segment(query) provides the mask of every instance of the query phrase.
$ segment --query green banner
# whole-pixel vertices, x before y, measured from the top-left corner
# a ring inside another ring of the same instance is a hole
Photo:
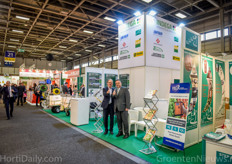
[[[203,56],[202,57],[202,91],[201,116],[201,125],[202,127],[213,123],[213,59],[209,57]]]
[[[187,120],[187,131],[190,130],[197,128],[198,120],[198,88],[199,70],[199,55],[196,53],[186,50],[184,50],[184,67],[183,82],[186,83],[190,82],[190,91],[189,106]]]
[[[215,116],[216,119],[221,119],[225,118],[225,62],[220,60],[215,59],[215,70],[216,88],[216,97]]]
[[[229,102],[231,106],[232,104],[232,61],[230,62],[229,63]]]
[[[186,30],[186,36],[185,43],[185,47],[195,51],[198,51],[198,35],[195,34],[191,32]]]

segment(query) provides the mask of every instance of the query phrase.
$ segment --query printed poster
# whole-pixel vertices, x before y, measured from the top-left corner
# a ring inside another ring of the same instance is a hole
[[[198,44],[199,40],[199,36],[187,30],[186,29],[185,38],[186,38],[185,41],[185,47],[194,51],[198,51],[197,52],[199,51],[199,46]]]
[[[190,83],[179,83],[177,84],[171,84],[170,88],[169,101],[168,116],[163,140],[163,144],[180,150],[184,150],[185,136],[186,132],[186,128],[187,122],[186,123],[189,107],[189,101]]]
[[[184,67],[183,82],[188,83],[190,83],[190,91],[189,106],[189,110],[187,116],[187,131],[190,130],[197,128],[198,122],[198,92],[199,74],[199,56],[198,54],[191,51],[185,50],[184,51]]]
[[[225,65],[224,61],[219,60],[215,59],[215,71],[216,89],[216,98],[215,113],[215,118],[218,119],[224,119],[225,117]]]
[[[232,61],[230,62],[229,63],[229,102],[231,106],[232,104]]]
[[[213,58],[204,56],[202,56],[202,94],[201,113],[201,125],[202,127],[213,123],[213,74],[214,76],[213,69]]]

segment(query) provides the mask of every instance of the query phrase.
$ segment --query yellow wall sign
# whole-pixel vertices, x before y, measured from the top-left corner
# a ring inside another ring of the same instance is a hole
[[[173,55],[173,60],[180,61],[180,57],[174,56]]]
[[[143,55],[143,51],[138,52],[134,53],[134,57],[144,56]]]
[[[15,62],[15,58],[13,58],[5,57],[4,61],[7,62]]]

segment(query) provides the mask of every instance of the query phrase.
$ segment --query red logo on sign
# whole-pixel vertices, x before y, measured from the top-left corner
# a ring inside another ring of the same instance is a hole
[[[122,45],[123,45],[124,48],[126,45],[126,43],[124,41]]]
[[[159,45],[160,41],[157,37],[156,41]]]

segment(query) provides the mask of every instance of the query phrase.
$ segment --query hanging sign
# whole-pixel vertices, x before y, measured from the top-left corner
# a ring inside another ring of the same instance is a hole
[[[176,84],[171,84],[169,97],[169,101],[168,116],[165,131],[163,140],[163,144],[172,147],[176,149],[183,150],[184,148],[186,130],[187,120],[187,116],[189,108],[188,107],[189,99],[190,87],[190,83],[180,83]]]
[[[5,54],[5,56],[4,61],[7,62],[15,62],[15,52],[10,51],[6,51]]]

